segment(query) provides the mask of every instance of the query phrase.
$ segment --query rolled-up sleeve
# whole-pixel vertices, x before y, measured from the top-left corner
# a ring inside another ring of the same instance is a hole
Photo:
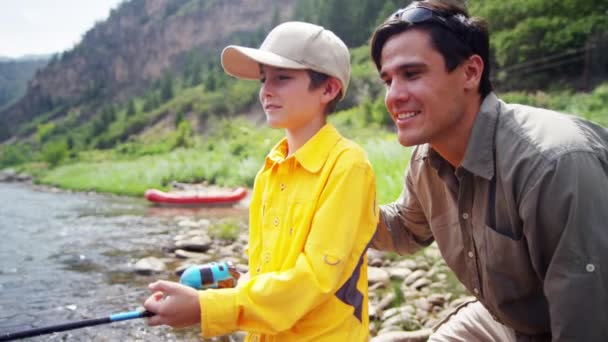
[[[380,218],[376,232],[371,247],[380,250],[394,251],[400,254],[411,254],[426,246],[430,245],[434,240],[427,220],[423,212],[419,201],[414,189],[414,185],[412,179],[412,169],[408,166],[405,176],[405,180],[403,189],[398,199],[393,203],[380,206]]]
[[[541,174],[534,187],[524,197],[521,210],[525,224],[524,231],[529,244],[529,252],[534,266],[543,282],[544,292],[549,304],[552,337],[554,341],[604,341],[608,336],[608,165],[605,155],[586,151],[567,153],[554,160],[551,168]]]

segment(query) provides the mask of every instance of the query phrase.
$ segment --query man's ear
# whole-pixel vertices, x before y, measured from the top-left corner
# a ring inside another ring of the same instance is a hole
[[[476,92],[478,91],[482,76],[485,66],[482,58],[478,54],[473,54],[465,61],[463,65],[464,77],[464,88],[467,90],[472,90]]]
[[[340,81],[337,79],[333,77],[329,77],[325,83],[323,90],[322,99],[323,103],[328,103],[338,96],[342,87]]]

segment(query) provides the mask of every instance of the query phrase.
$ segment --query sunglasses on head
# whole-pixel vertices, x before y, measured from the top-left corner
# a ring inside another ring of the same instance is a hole
[[[436,23],[440,25],[457,36],[463,42],[468,46],[467,40],[448,22],[446,17],[440,13],[429,8],[421,6],[415,6],[413,7],[408,7],[400,9],[390,16],[390,20],[400,20],[412,24],[418,24],[427,22],[430,23]]]

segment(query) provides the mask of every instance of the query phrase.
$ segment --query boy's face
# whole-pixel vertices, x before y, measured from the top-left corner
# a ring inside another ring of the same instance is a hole
[[[427,143],[431,144],[445,142],[458,137],[465,109],[465,101],[463,85],[464,80],[463,75],[462,65],[448,74],[443,56],[432,47],[429,33],[416,29],[411,29],[390,37],[383,47],[381,55],[381,64],[380,75],[386,85],[385,105],[395,123],[398,131],[398,141],[405,146],[409,146]]]
[[[290,130],[295,130],[309,126],[314,123],[324,120],[324,110],[325,104],[322,100],[322,95],[324,90],[323,86],[310,90],[310,78],[307,70],[283,69],[262,65],[260,75],[261,87],[259,93],[259,98],[265,112],[268,124],[274,128],[284,128]]]

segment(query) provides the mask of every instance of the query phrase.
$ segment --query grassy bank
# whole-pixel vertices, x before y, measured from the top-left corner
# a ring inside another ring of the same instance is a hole
[[[37,182],[75,190],[106,192],[140,197],[147,188],[167,189],[172,181],[187,182],[207,182],[223,186],[252,186],[255,175],[261,166],[265,155],[283,135],[282,130],[274,130],[264,126],[258,127],[244,119],[210,119],[206,133],[194,136],[188,127],[181,127],[168,134],[152,134],[118,145],[113,149],[84,151],[54,167],[39,162],[20,165],[19,169],[34,175]],[[332,115],[329,120],[346,136],[364,147],[376,172],[379,203],[387,203],[397,198],[402,187],[403,173],[407,165],[411,150],[399,146],[391,126],[386,125],[386,111],[381,101],[375,100]],[[576,93],[565,91],[550,93],[539,92],[531,94],[515,92],[499,95],[508,102],[528,104],[582,116],[608,127],[608,84],[604,84],[590,93]]]
[[[164,153],[139,156],[131,156],[111,153],[90,155],[77,162],[59,166],[41,173],[38,179],[40,183],[73,190],[106,192],[140,197],[147,188],[167,189],[172,181],[187,182],[207,182],[228,187],[245,185],[252,186],[255,175],[261,166],[265,155],[282,136],[282,131],[256,127],[244,120],[217,122],[209,136],[194,138],[193,146],[188,148],[180,148]],[[350,131],[340,128],[348,136],[362,145],[368,153],[371,162],[378,176],[379,202],[383,203],[395,199],[400,191],[403,172],[409,158],[409,149],[405,149],[396,142],[396,137],[385,129],[377,128],[381,134],[375,129],[354,129]],[[336,125],[341,125],[338,119]]]

